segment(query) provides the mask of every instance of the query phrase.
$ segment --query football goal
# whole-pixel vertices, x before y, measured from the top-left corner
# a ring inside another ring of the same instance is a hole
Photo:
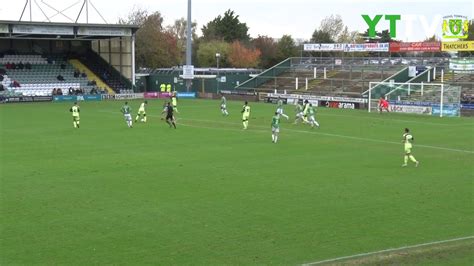
[[[378,103],[381,98],[385,98],[390,104],[389,110],[393,112],[423,114],[443,117],[444,116],[460,116],[460,111],[461,87],[457,86],[452,86],[448,84],[436,83],[407,83],[385,82],[370,82],[368,93],[368,112],[378,111],[379,107]]]

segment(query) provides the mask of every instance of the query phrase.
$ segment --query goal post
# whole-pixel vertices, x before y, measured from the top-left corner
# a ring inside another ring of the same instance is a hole
[[[447,116],[451,117],[460,116],[460,112],[461,106],[460,102],[461,96],[461,87],[440,83],[407,83],[385,82],[370,82],[368,93],[368,112],[378,111],[378,102],[381,97],[385,98],[389,103],[391,112],[408,113],[431,115],[440,117]]]

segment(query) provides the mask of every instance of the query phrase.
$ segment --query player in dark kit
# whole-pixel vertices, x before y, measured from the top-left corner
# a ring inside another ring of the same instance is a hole
[[[173,113],[173,107],[172,107],[170,102],[168,102],[166,106],[165,110],[163,110],[162,114],[166,112],[166,123],[168,123],[171,129],[172,125],[176,130],[176,125]]]

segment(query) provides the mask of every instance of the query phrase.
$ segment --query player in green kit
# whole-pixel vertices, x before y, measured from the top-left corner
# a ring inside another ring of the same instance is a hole
[[[295,108],[295,112],[296,112],[294,124],[296,124],[303,119],[303,106],[299,103],[297,103]]]
[[[241,111],[242,115],[242,119],[244,128],[242,129],[247,129],[248,125],[248,120],[250,116],[250,110],[251,110],[250,106],[249,106],[247,101],[245,101],[245,103],[243,107],[243,110]]]
[[[221,103],[220,107],[222,115],[226,116],[230,115],[229,114],[226,107],[226,99],[223,95],[221,99]]]
[[[79,128],[80,126],[80,109],[77,103],[78,102],[74,102],[74,105],[70,108],[70,112],[72,112],[73,122],[74,129],[75,128]]]
[[[309,105],[309,101],[307,100],[304,101],[303,110],[303,123],[308,123],[307,114],[308,116]]]
[[[273,143],[277,143],[279,133],[280,129],[279,125],[280,123],[280,117],[278,112],[275,112],[275,114],[272,118],[271,128],[272,130],[272,141]]]
[[[146,111],[145,109],[147,105],[147,101],[146,100],[140,105],[135,121],[136,123],[142,115],[144,117],[141,120],[141,121],[146,123],[147,119],[146,115]]]
[[[130,106],[129,107],[128,102],[124,102],[126,103],[122,106],[121,111],[124,116],[126,122],[128,127],[131,128],[133,128],[132,121],[132,115],[131,117],[132,110]]]
[[[405,156],[404,157],[404,163],[402,166],[402,167],[406,167],[409,159],[413,162],[415,163],[415,167],[418,167],[419,163],[411,153],[412,145],[413,141],[414,143],[414,138],[411,134],[408,128],[405,128],[405,131],[404,131],[402,143],[404,143]]]
[[[313,129],[316,125],[319,129],[320,126],[319,124],[315,119],[315,110],[311,103],[310,103],[308,108],[307,115],[308,121]]]
[[[276,112],[280,115],[284,117],[288,120],[289,119],[288,115],[284,114],[283,107],[283,102],[280,98],[277,103],[277,108]]]

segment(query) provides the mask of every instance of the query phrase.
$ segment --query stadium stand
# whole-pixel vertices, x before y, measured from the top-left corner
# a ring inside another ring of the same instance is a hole
[[[370,81],[381,81],[395,74],[406,66],[402,64],[383,63],[375,59],[355,59],[341,60],[335,65],[335,58],[290,58],[265,71],[254,79],[254,82],[248,82],[237,87],[237,89],[253,89],[263,92],[278,91],[295,92],[309,94],[315,94],[325,96],[353,96],[360,97],[363,91],[367,89]],[[314,71],[315,67],[317,74],[314,79]],[[326,70],[326,76],[322,73]],[[298,90],[296,85],[298,81]]]
[[[91,76],[85,75],[75,75],[76,68],[69,63],[63,60],[64,56],[58,55],[45,57],[40,55],[6,55],[0,59],[0,68],[6,69],[1,83],[8,92],[21,95],[30,96],[43,96],[52,95],[54,89],[61,89],[63,95],[68,95],[70,87],[75,91],[81,88],[81,93],[88,94],[95,91],[102,91],[104,87],[93,85]],[[24,67],[20,68],[18,64],[26,65],[28,63],[32,65],[28,69]],[[14,68],[11,66],[15,64]]]
[[[76,57],[83,65],[87,67],[104,81],[105,85],[106,84],[116,92],[126,93],[131,92],[129,88],[131,87],[130,81],[122,77],[111,65],[106,62],[99,56],[95,53],[89,50],[86,54]]]

